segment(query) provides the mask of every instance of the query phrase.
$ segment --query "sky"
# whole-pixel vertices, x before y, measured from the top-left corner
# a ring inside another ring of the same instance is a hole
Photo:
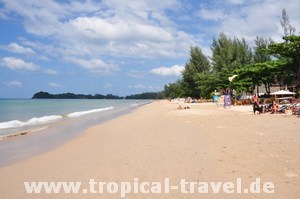
[[[106,94],[110,93],[121,96],[145,92],[154,92],[163,90],[165,84],[174,82],[181,77],[181,73],[189,59],[189,51],[191,46],[199,46],[206,56],[212,56],[211,48],[212,39],[217,37],[222,31],[230,37],[245,38],[250,46],[254,45],[255,36],[269,37],[278,42],[282,41],[284,33],[280,23],[282,10],[286,8],[290,23],[295,28],[298,35],[300,28],[300,0],[149,0],[79,0],[75,1],[59,0],[0,0],[0,98],[30,98],[35,92],[44,91],[52,93],[59,93],[70,92],[84,94]]]

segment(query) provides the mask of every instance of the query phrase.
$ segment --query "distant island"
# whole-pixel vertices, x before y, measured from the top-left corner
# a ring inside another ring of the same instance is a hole
[[[139,94],[130,95],[125,97],[121,97],[116,95],[110,94],[105,95],[99,94],[92,95],[90,94],[87,95],[83,94],[66,93],[56,94],[51,94],[47,92],[42,91],[35,93],[32,97],[32,99],[163,99],[164,97],[164,93],[162,92],[147,92]]]

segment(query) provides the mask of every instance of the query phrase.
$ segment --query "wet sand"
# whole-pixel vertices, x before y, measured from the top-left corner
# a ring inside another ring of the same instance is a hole
[[[192,109],[176,110],[177,104],[162,101],[143,106],[131,113],[90,128],[79,136],[56,148],[46,153],[0,168],[0,198],[120,198],[120,194],[93,194],[89,193],[71,194],[27,194],[23,185],[24,181],[81,181],[86,189],[89,181],[92,177],[96,181],[116,182],[125,181],[133,182],[135,177],[140,181],[158,181],[163,182],[165,178],[169,178],[172,184],[179,184],[180,179],[198,182],[235,182],[237,178],[241,178],[244,186],[246,186],[259,177],[262,182],[272,181],[275,186],[275,193],[245,194],[238,193],[230,194],[222,193],[183,194],[178,190],[174,190],[167,194],[128,194],[126,198],[273,198],[300,198],[300,153],[300,118],[289,114],[265,115],[253,115],[250,107],[226,109],[217,108],[215,104],[188,104]]]
[[[41,154],[53,149],[58,146],[63,144],[81,134],[90,127],[120,116],[129,113],[140,106],[144,106],[143,105],[150,102],[142,102],[133,106],[117,108],[107,112],[91,114],[82,117],[67,119],[51,123],[45,124],[38,126],[31,126],[23,130],[18,131],[10,134],[0,135],[0,167],[2,167],[16,162],[33,156]]]

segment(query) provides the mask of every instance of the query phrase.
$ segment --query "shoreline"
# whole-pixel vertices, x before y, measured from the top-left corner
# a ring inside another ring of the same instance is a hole
[[[46,126],[44,127],[38,127],[27,129],[22,130],[11,133],[6,134],[2,135],[0,135],[0,142],[5,140],[10,139],[21,136],[30,135],[30,134],[45,130],[45,129],[49,128]]]
[[[73,118],[84,117],[94,113],[103,112],[107,111],[111,109],[122,109],[122,105],[132,106],[133,100],[108,100],[64,99],[45,99],[41,100],[29,99],[13,99],[9,100],[2,100],[0,105],[3,106],[3,110],[1,107],[0,124],[0,139],[2,135],[4,139],[8,135],[18,134],[21,132],[33,130],[37,127],[45,125],[50,125],[54,123],[61,122],[64,120],[72,120]]]
[[[291,117],[268,115],[261,117],[250,112],[220,110],[213,104],[201,104],[191,105],[191,109],[176,110],[177,104],[164,101],[150,103],[129,113],[89,128],[85,132],[48,152],[0,168],[0,192],[4,198],[92,198],[96,197],[109,198],[119,198],[119,195],[106,193],[101,195],[85,194],[25,194],[23,181],[80,181],[86,184],[91,177],[97,181],[132,181],[135,177],[143,181],[160,181],[168,177],[173,183],[183,178],[192,181],[222,181],[233,181],[239,177],[247,184],[258,178],[264,181],[275,182],[275,194],[240,194],[210,193],[202,195],[196,194],[183,194],[175,191],[171,194],[162,195],[158,194],[129,194],[127,198],[198,198],[202,196],[210,198],[298,198],[300,194],[299,188],[300,182],[299,178],[300,172],[299,164],[300,160],[299,149],[300,140],[299,117]],[[4,179],[10,178],[9,183]]]
[[[42,154],[54,149],[59,146],[79,136],[84,133],[87,129],[93,126],[101,124],[132,112],[136,109],[145,105],[152,102],[145,103],[139,104],[136,106],[126,107],[108,112],[101,112],[100,114],[94,113],[81,117],[68,119],[37,126],[13,133],[6,135],[0,136],[0,168],[31,157]]]

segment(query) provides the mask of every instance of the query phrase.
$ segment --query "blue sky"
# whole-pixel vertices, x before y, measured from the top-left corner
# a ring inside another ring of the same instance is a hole
[[[181,72],[189,57],[189,49],[191,45],[200,47],[206,55],[211,56],[210,46],[213,38],[223,31],[228,35],[246,39],[249,44],[253,46],[253,39],[257,36],[270,37],[276,41],[281,41],[283,31],[280,24],[281,14],[283,7],[287,10],[291,24],[296,28],[297,34],[300,30],[300,0],[217,0],[213,1],[203,0],[130,0],[105,0],[101,1],[91,0],[72,1],[38,0],[0,0],[0,98],[13,97],[30,97],[37,91],[47,91],[53,93],[72,92],[76,93],[91,94],[99,93],[104,94],[110,93],[122,96],[149,91],[161,91],[165,84],[173,82],[181,76]]]

